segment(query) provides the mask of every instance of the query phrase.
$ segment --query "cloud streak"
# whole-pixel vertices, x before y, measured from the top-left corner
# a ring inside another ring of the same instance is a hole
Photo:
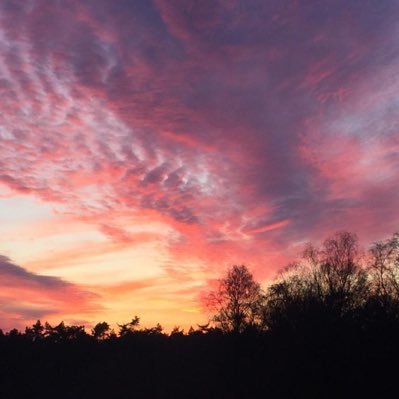
[[[1,280],[0,295],[0,321],[2,328],[8,329],[16,327],[20,328],[25,327],[26,323],[39,319],[69,318],[74,314],[89,314],[100,310],[101,306],[96,303],[98,296],[90,292],[57,277],[37,274],[33,273],[14,263],[8,258],[4,256],[0,256],[0,276]]]

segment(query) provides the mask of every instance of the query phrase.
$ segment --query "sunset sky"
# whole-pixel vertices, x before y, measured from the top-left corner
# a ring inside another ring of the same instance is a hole
[[[139,315],[144,325],[163,324],[168,330],[176,324],[185,328],[208,320],[200,299],[231,264],[244,264],[265,284],[310,241],[317,243],[336,230],[356,231],[364,247],[399,230],[399,2],[395,0],[151,0],[0,0],[0,329],[22,328],[36,320],[84,324],[89,327],[99,321],[126,322]]]

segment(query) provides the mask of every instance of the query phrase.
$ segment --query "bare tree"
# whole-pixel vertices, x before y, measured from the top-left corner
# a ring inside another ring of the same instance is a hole
[[[362,267],[361,256],[356,235],[348,232],[339,232],[325,240],[322,246],[318,248],[309,243],[298,262],[292,264],[281,273],[278,280],[268,289],[262,315],[265,327],[272,328],[277,325],[284,328],[300,323],[309,323],[309,320],[316,319],[319,315],[327,312],[334,317],[339,317],[365,303],[369,290],[369,285],[367,277],[367,271]]]
[[[301,262],[305,270],[302,273],[301,279],[307,279],[316,294],[326,299],[330,299],[336,302],[340,300],[348,304],[354,300],[361,300],[367,289],[367,274],[365,270],[362,266],[362,255],[359,249],[357,235],[344,231],[337,233],[333,236],[325,240],[321,248],[317,248],[309,244],[303,254]]]
[[[374,293],[384,301],[390,298],[399,299],[399,233],[395,233],[392,237],[384,241],[377,242],[370,248],[369,269],[371,274],[373,285]]]
[[[256,282],[247,267],[243,265],[239,266],[235,265],[229,269],[225,278],[220,280],[218,289],[208,296],[208,307],[217,313],[213,317],[213,321],[225,331],[241,332],[247,327],[257,323],[263,296],[259,283]]]

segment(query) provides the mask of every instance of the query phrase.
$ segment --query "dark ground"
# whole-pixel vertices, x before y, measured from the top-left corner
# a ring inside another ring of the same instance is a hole
[[[0,399],[27,398],[144,398],[148,399],[167,398],[211,399],[258,398],[327,398],[360,397],[393,398],[398,390],[399,337],[397,328],[386,326],[372,331],[333,329],[320,328],[318,332],[309,331],[295,334],[248,333],[233,335],[214,331],[207,334],[178,335],[169,337],[161,334],[151,335],[140,334],[98,342],[89,336],[77,339],[54,342],[44,338],[33,343],[24,336],[3,336],[0,341]]]

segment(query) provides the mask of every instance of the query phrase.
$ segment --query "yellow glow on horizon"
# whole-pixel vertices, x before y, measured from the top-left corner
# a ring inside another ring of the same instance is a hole
[[[206,321],[197,300],[198,293],[205,285],[206,277],[200,268],[202,264],[194,262],[174,264],[168,251],[168,238],[173,231],[169,226],[159,222],[121,224],[132,239],[127,242],[117,242],[99,230],[94,220],[80,220],[75,217],[59,213],[51,205],[40,201],[29,195],[11,196],[0,198],[0,216],[3,222],[0,226],[0,232],[3,238],[0,253],[9,257],[15,263],[29,271],[43,275],[59,277],[97,295],[99,307],[92,310],[88,313],[83,310],[72,308],[65,309],[62,315],[47,315],[46,320],[53,324],[63,320],[67,323],[83,323],[89,329],[98,322],[107,320],[117,331],[117,323],[129,322],[134,315],[140,316],[142,327],[150,327],[159,322],[168,332],[177,325],[186,330],[190,327]]]

